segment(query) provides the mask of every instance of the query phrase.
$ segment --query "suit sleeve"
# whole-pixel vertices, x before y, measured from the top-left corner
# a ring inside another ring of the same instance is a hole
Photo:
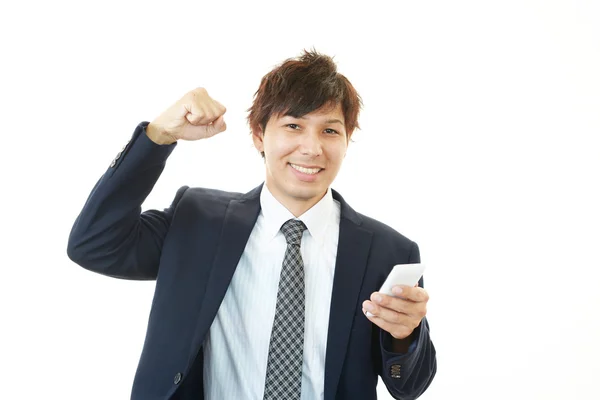
[[[420,324],[413,333],[415,340],[411,345],[408,353],[404,354],[390,352],[392,338],[390,334],[380,329],[380,346],[382,358],[382,367],[381,376],[389,392],[397,400],[410,400],[417,399],[430,385],[436,373],[437,367],[436,352],[429,334],[429,323],[424,317]],[[413,242],[408,263],[420,263],[420,252],[417,244]],[[420,279],[419,286],[423,287],[423,278]]]
[[[144,131],[149,122],[142,122],[137,126],[131,139],[113,161],[94,187],[87,199],[71,230],[68,241],[67,252],[70,259],[84,268],[108,276],[125,279],[140,280],[149,280],[156,279],[162,246],[178,203],[187,188],[183,187],[179,189],[170,207],[162,211],[150,210],[141,213],[141,205],[153,188],[164,168],[168,157],[177,144],[159,145],[150,140]]]

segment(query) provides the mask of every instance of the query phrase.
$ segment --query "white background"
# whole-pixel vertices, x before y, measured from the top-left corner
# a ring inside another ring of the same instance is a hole
[[[180,185],[201,186],[245,192],[263,181],[263,161],[253,149],[245,119],[261,77],[281,61],[312,47],[332,56],[365,100],[360,126],[334,186],[356,210],[383,221],[419,243],[423,261],[429,265],[424,281],[431,297],[428,316],[438,356],[438,375],[422,399],[599,399],[600,325],[599,321],[600,183],[600,4],[597,0],[425,1],[337,2],[222,2],[138,1],[70,2],[62,1],[5,3],[0,7],[2,188],[0,399],[127,399],[142,346],[154,283],[116,280],[85,271],[67,259],[66,248],[70,228],[92,188],[140,121],[151,120],[192,88],[202,86],[227,108],[228,131],[208,141],[179,143],[143,209],[167,207]],[[380,383],[380,399],[391,399]]]

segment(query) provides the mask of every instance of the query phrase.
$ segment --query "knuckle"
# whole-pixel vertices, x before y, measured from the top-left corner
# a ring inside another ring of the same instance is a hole
[[[226,107],[222,104],[219,102],[215,100],[213,100],[213,104],[216,111],[220,113],[225,113],[226,111]]]
[[[426,312],[424,308],[422,307],[417,306],[410,310],[410,315],[414,316],[416,318],[422,319],[425,315]]]
[[[195,101],[196,97],[194,90],[190,92],[186,93],[183,97],[181,102],[184,103],[192,103],[192,105]]]
[[[212,112],[216,119],[222,116],[223,114],[219,108],[217,107],[212,107]]]

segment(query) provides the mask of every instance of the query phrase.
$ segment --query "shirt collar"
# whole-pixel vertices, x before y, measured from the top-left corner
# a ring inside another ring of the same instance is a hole
[[[316,204],[303,214],[297,218],[275,198],[264,183],[260,196],[261,209],[264,219],[264,228],[271,239],[277,235],[282,225],[289,219],[297,219],[302,221],[307,227],[307,229],[311,236],[321,243],[323,242],[327,226],[331,219],[333,208],[333,197],[330,187],[323,198]]]

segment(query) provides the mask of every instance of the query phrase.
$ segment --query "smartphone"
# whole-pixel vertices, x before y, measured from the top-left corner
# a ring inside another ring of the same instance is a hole
[[[401,264],[395,265],[379,290],[379,292],[393,297],[392,288],[397,285],[404,285],[414,287],[422,276],[425,269],[425,265],[421,263],[415,263],[411,264]],[[367,316],[373,315],[367,311]]]

